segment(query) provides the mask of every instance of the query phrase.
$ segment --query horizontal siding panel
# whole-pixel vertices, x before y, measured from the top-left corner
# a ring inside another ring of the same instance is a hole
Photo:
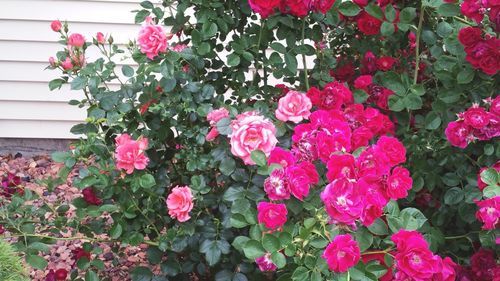
[[[43,42],[56,42],[60,39],[58,33],[53,32],[50,28],[50,21],[15,20],[8,20],[0,19],[0,40],[28,41]],[[115,42],[121,44],[127,44],[130,39],[134,39],[138,34],[140,27],[139,25],[129,24],[114,24],[92,23],[69,22],[71,32],[80,33],[89,41],[93,38],[98,31],[107,34],[111,34],[113,37]]]
[[[64,103],[54,102],[26,101],[0,101],[0,119],[19,120],[37,120],[70,121],[80,121],[85,119],[86,115],[86,110],[73,106]]]
[[[0,19],[36,20],[45,21],[51,21],[56,19],[74,22],[110,23],[129,24],[133,24],[135,14],[130,11],[140,9],[140,7],[137,3],[101,2],[77,1],[49,1],[23,0],[21,6],[19,0],[1,0],[2,9],[0,9]],[[50,9],[46,8],[50,5]]]
[[[0,120],[0,138],[35,138],[58,139],[74,139],[79,137],[70,133],[70,128],[79,123],[80,122],[66,121],[53,121],[31,120]]]
[[[43,82],[26,82],[0,81],[0,87],[1,91],[0,97],[0,101],[37,101],[60,102],[67,103],[68,101],[73,99],[80,100],[86,96],[80,91],[73,91],[69,89],[69,85],[65,85],[59,90],[50,91],[47,83]]]

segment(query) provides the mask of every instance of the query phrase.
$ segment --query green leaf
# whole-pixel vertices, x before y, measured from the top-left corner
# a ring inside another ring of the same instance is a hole
[[[483,196],[486,198],[491,198],[496,196],[500,196],[500,186],[498,185],[492,185],[485,187],[483,190]]]
[[[380,236],[389,234],[388,233],[388,228],[386,224],[382,219],[378,218],[369,226],[368,225],[368,230],[372,233],[376,235],[380,235]]]
[[[87,84],[87,80],[88,81],[86,77],[82,77],[78,76],[79,77],[75,77],[71,82],[71,90],[79,90],[84,89]]]
[[[427,219],[420,210],[419,210],[415,208],[406,208],[401,211],[400,216],[402,220],[402,227],[407,230],[416,230],[423,226],[423,225],[427,220]]]
[[[231,134],[232,130],[230,126],[231,122],[231,119],[227,118],[224,118],[217,122],[216,126],[219,133],[219,134],[227,136],[227,135]]]
[[[140,177],[139,184],[142,188],[146,188],[147,189],[152,187],[156,185],[156,182],[154,177],[150,174],[145,174]]]
[[[154,5],[149,1],[144,1],[140,3],[141,6],[146,9],[153,9],[154,7]]]
[[[404,99],[396,95],[391,95],[388,100],[388,104],[391,111],[399,112],[405,109]]]
[[[227,58],[227,62],[229,66],[236,66],[240,64],[240,58],[238,54],[232,53]]]
[[[411,110],[416,110],[421,108],[423,104],[421,97],[413,93],[409,93],[406,97],[405,99],[405,103],[406,107],[407,108]]]
[[[234,159],[230,157],[225,157],[221,162],[219,166],[219,171],[220,169],[221,173],[227,176],[231,175],[235,170],[236,164]]]
[[[262,240],[262,245],[266,251],[270,252],[274,252],[280,249],[280,240],[276,237],[270,234],[265,234]]]
[[[488,185],[495,185],[498,183],[499,179],[499,173],[493,168],[489,168],[481,172],[480,176],[482,181]]]
[[[295,56],[289,53],[286,53],[284,57],[285,59],[286,68],[292,73],[295,74],[297,71],[297,60]]]
[[[359,228],[355,233],[355,240],[358,242],[361,253],[362,252],[367,251],[365,250],[369,249],[373,242],[373,236],[371,233],[370,234],[366,228]]]
[[[131,66],[125,65],[121,67],[123,68],[121,69],[123,74],[127,77],[132,77],[134,74],[134,70]]]
[[[381,26],[380,31],[383,36],[388,36],[392,35],[395,31],[395,29],[394,24],[390,22],[384,21]],[[390,6],[389,4],[388,6]]]
[[[144,22],[145,18],[150,15],[150,11],[144,10],[142,10],[138,12],[135,17],[135,24]]]
[[[365,11],[372,16],[380,20],[383,20],[384,18],[384,14],[382,10],[379,6],[374,4],[375,3],[371,3],[365,7]]]
[[[31,266],[34,268],[41,270],[45,270],[48,264],[48,263],[43,257],[36,255],[27,255],[26,258],[26,262]]]
[[[338,9],[341,14],[348,17],[352,17],[358,15],[361,10],[358,5],[350,1],[344,1],[339,5]]]
[[[221,251],[217,245],[216,241],[212,241],[212,243],[208,249],[205,255],[205,259],[207,260],[209,266],[212,266],[216,264],[220,259],[221,255]]]
[[[271,259],[276,266],[280,269],[284,267],[285,267],[286,263],[286,257],[280,252],[275,252],[271,254]]]
[[[265,250],[262,246],[261,243],[255,240],[250,240],[245,243],[245,244],[243,248],[243,251],[246,257],[253,260],[254,259],[262,256],[265,254]]]
[[[242,252],[244,245],[251,239],[245,236],[237,236],[233,241],[232,246],[236,249]]]
[[[52,160],[56,162],[63,163],[70,157],[71,157],[71,153],[69,152],[63,152],[59,151],[51,154],[51,156]]]
[[[392,5],[387,5],[385,9],[385,17],[388,22],[393,23],[395,21],[396,17],[396,11]]]
[[[425,128],[429,130],[436,130],[441,124],[441,117],[434,111],[432,111],[426,116],[425,121]]]
[[[251,158],[257,165],[262,167],[263,166],[267,166],[267,162],[265,153],[259,150],[255,150],[251,152]]]
[[[54,79],[49,82],[49,87],[50,91],[52,91],[56,89],[60,89],[63,84],[67,82],[66,81],[62,79]]]
[[[455,16],[460,15],[460,8],[458,4],[452,3],[444,3],[437,9],[437,13],[441,16],[447,17],[451,17]]]
[[[403,23],[412,23],[413,20],[416,16],[416,8],[411,7],[407,7],[403,9],[402,9],[400,13],[400,22]]]
[[[473,69],[469,67],[463,69],[458,73],[457,78],[457,82],[460,84],[467,84],[471,82],[474,78],[474,75],[475,73]]]
[[[237,214],[232,214],[231,218],[230,219],[230,225],[235,228],[243,228],[249,225],[249,224],[243,214],[235,213]]]
[[[444,200],[445,204],[450,205],[454,205],[459,203],[464,200],[464,193],[462,189],[458,187],[454,187],[447,190],[444,196]]]
[[[216,35],[218,28],[216,24],[208,21],[203,24],[202,29],[203,38],[206,39],[208,39]]]
[[[123,227],[118,223],[117,222],[111,229],[109,234],[112,239],[117,239],[121,236],[123,231]]]
[[[136,267],[130,273],[132,281],[151,281],[153,277],[153,272],[152,274],[151,270],[146,267]],[[98,279],[96,279],[97,281],[98,281]],[[97,274],[96,277],[97,278]]]

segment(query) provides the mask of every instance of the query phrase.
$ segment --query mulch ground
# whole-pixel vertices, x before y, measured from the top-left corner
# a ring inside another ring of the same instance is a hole
[[[25,158],[19,155],[13,156],[8,156],[0,156],[0,176],[9,173],[13,173],[25,180],[23,184],[26,188],[31,190],[36,193],[42,198],[33,202],[34,205],[43,204],[43,202],[56,206],[62,203],[70,203],[74,198],[82,196],[80,190],[72,186],[71,180],[72,176],[71,173],[65,184],[57,186],[53,192],[49,193],[46,187],[40,184],[37,184],[37,180],[45,179],[50,176],[56,177],[63,164],[55,163],[47,156],[37,156],[29,158]],[[129,271],[136,266],[141,265],[147,265],[146,252],[147,246],[143,245],[136,247],[126,247],[119,251],[123,254],[118,256],[111,251],[110,245],[100,243],[97,245],[103,249],[103,253],[97,256],[93,254],[92,259],[99,259],[103,261],[105,265],[105,270],[100,272],[101,277],[106,277],[114,281],[121,281],[130,280],[129,275]],[[48,266],[45,271],[30,269],[30,273],[32,280],[39,281],[45,281],[45,277],[50,270],[55,270],[63,268],[70,272],[73,267],[74,261],[72,251],[80,247],[83,242],[78,240],[70,241],[62,241],[60,240],[51,245],[50,252],[43,256],[48,262]],[[74,207],[65,215],[70,216],[74,215]],[[10,233],[6,232],[3,236],[8,237]],[[68,237],[75,234],[68,233]],[[46,219],[51,220],[50,215]]]

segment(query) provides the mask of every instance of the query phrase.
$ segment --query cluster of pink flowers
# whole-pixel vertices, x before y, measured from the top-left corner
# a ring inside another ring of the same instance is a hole
[[[489,35],[483,36],[483,32],[480,28],[474,27],[467,27],[459,30],[458,39],[463,46],[466,53],[466,59],[474,68],[482,70],[485,73],[489,75],[495,75],[500,69],[500,39]]]
[[[494,28],[497,32],[500,31],[500,2],[496,0],[464,0],[461,5],[460,9],[462,14],[470,18],[479,24],[484,19],[484,15],[489,11],[488,15],[490,21],[494,26]]]
[[[467,111],[458,114],[458,120],[449,123],[445,131],[446,136],[451,145],[461,148],[466,148],[468,144],[476,140],[485,141],[500,136],[500,96],[498,96],[493,100],[487,100],[487,102],[490,106],[489,111],[477,104],[473,104]]]
[[[390,237],[396,246],[395,257],[395,266],[397,270],[394,280],[403,281],[403,280],[442,281],[454,281],[456,276],[455,269],[456,264],[448,257],[443,259],[439,256],[432,253],[429,249],[428,242],[424,239],[423,235],[416,231],[401,230]]]
[[[207,135],[206,138],[207,141],[212,141],[219,135],[219,131],[217,129],[216,124],[221,120],[229,117],[229,112],[228,110],[224,108],[219,108],[221,109],[214,110],[209,113],[208,112],[207,119],[208,120],[211,127],[211,129]]]
[[[397,58],[389,56],[381,56],[377,57],[373,52],[367,51],[363,56],[360,62],[360,66],[359,71],[361,74],[360,78],[366,75],[371,75],[378,71],[388,71],[392,70],[397,66],[399,61]],[[330,71],[330,75],[338,81],[343,82],[351,82],[354,78],[356,73],[356,69],[354,65],[352,60],[346,60],[341,57],[337,57],[337,64],[338,66]],[[361,79],[367,79],[365,77]]]
[[[391,95],[394,95],[394,92],[391,90],[382,86],[373,83],[372,75],[367,74],[366,75],[362,75],[357,78],[354,82],[354,86],[356,89],[364,91],[368,96],[367,102],[375,104],[381,109],[388,110],[388,100]]]
[[[132,140],[129,134],[122,134],[115,137],[116,146],[115,153],[116,167],[119,169],[124,169],[127,174],[132,174],[135,169],[140,170],[144,170],[149,162],[149,158],[145,155],[145,151],[148,146],[148,138],[141,137],[137,140]]]
[[[328,170],[327,177],[331,182],[326,187],[320,195],[333,222],[350,225],[355,225],[355,221],[359,220],[367,227],[383,214],[383,209],[391,199],[397,200],[406,197],[413,184],[409,171],[405,168],[397,165],[406,161],[404,146],[395,138],[382,136],[375,145],[369,147],[356,158],[349,153],[332,155],[327,165]]]
[[[167,52],[168,42],[168,38],[166,32],[162,26],[153,24],[152,18],[147,16],[145,24],[142,27],[140,31],[137,39],[141,52],[145,54],[149,59],[153,59],[161,53]]]
[[[246,165],[252,165],[256,163],[251,158],[251,153],[256,150],[263,151],[267,157],[274,148],[278,141],[276,137],[276,129],[273,123],[269,120],[255,111],[249,111],[236,116],[236,119],[231,121],[231,127],[232,131],[230,135],[230,142],[232,154],[242,159]]]
[[[188,186],[175,186],[171,191],[166,200],[169,215],[174,219],[176,219],[180,222],[184,222],[190,219],[189,212],[193,209],[194,205],[193,200],[193,196],[191,190]]]
[[[325,14],[332,6],[335,2],[335,0],[248,0],[249,5],[253,11],[260,14],[262,18],[266,18],[275,13],[275,11],[280,10],[281,13],[286,14],[290,14],[298,17],[302,17],[307,16],[310,11],[319,12]]]

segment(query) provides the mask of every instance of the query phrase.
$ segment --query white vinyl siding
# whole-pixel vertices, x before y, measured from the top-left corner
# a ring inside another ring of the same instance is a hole
[[[140,0],[0,0],[0,138],[34,138],[69,139],[78,137],[70,133],[70,128],[86,117],[86,110],[66,104],[70,99],[82,99],[82,94],[77,91],[70,91],[68,86],[52,92],[48,90],[48,82],[58,77],[59,71],[44,70],[48,64],[48,58],[64,47],[57,43],[59,35],[50,29],[51,21],[57,19],[63,21],[67,20],[70,26],[70,31],[80,33],[89,41],[99,32],[112,35],[116,43],[125,44],[137,35],[140,26],[134,24],[134,14],[132,10],[140,9]],[[99,54],[92,46],[86,55],[89,60],[94,60]]]

